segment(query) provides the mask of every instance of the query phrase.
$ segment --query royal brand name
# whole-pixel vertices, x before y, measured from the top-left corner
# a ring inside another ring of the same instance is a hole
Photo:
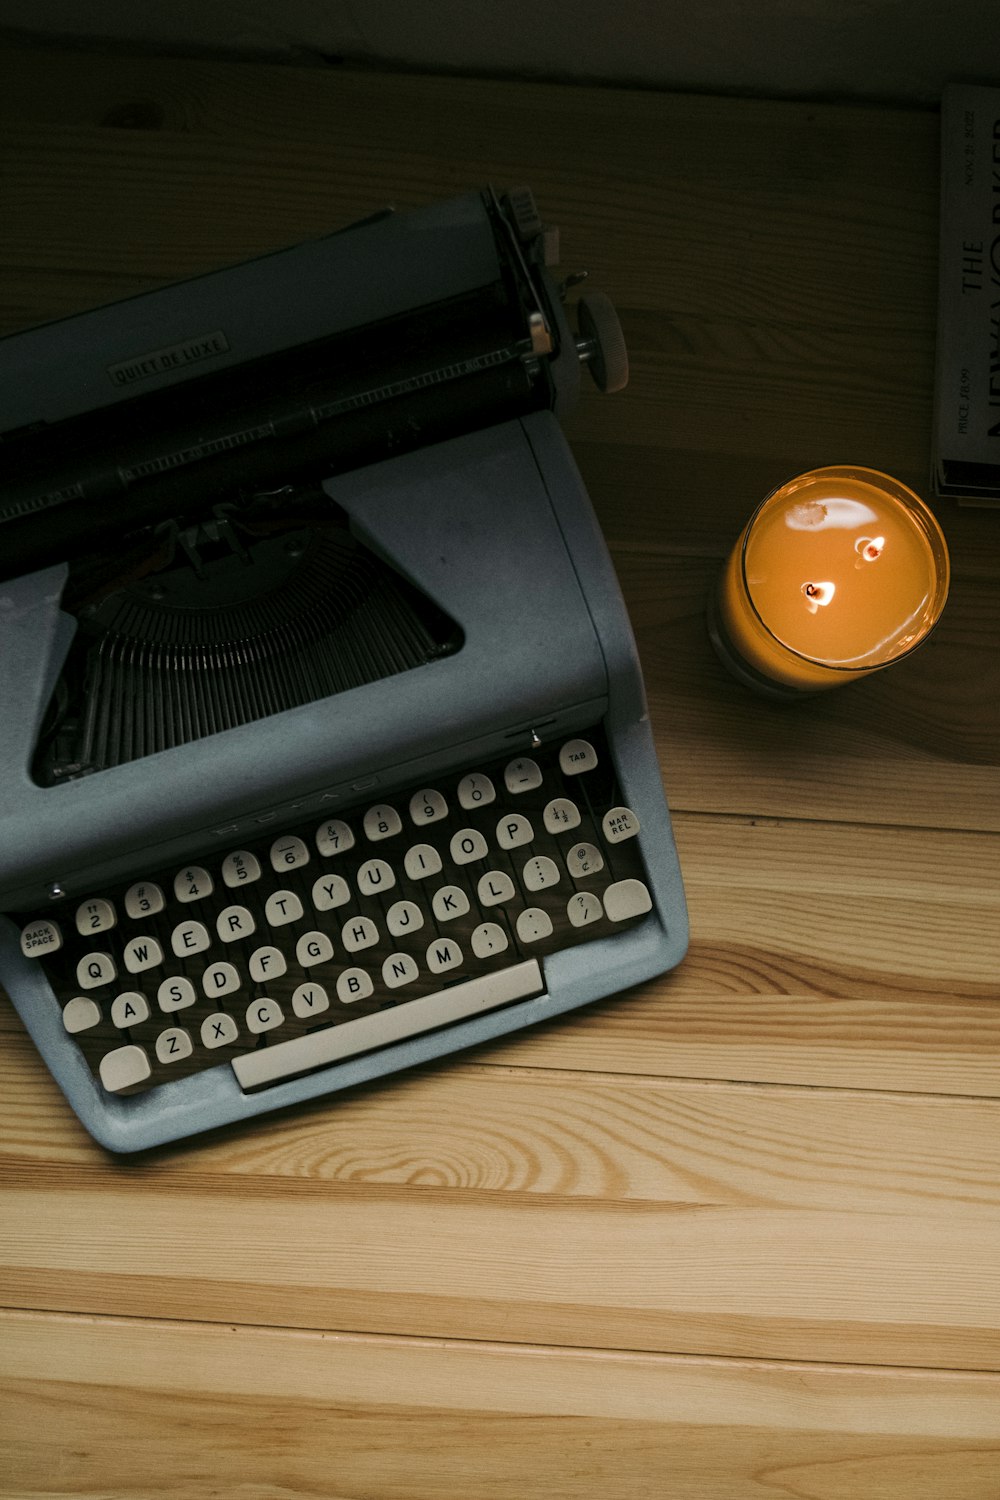
[[[223,331],[216,331],[175,345],[141,354],[132,359],[108,367],[107,373],[115,386],[121,387],[216,357],[228,351],[231,347]]]

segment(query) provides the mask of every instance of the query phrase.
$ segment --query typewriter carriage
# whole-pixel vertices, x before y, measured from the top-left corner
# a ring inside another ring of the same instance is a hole
[[[572,405],[584,363],[602,389],[620,389],[627,379],[627,353],[613,306],[599,293],[579,299],[579,337],[569,331],[564,298],[585,272],[555,285],[549,272],[558,233],[542,224],[529,189],[515,188],[502,198],[492,191],[402,219],[417,228],[410,238],[387,212],[319,241],[326,274],[349,270],[342,308],[300,345],[281,337],[240,362],[229,357],[260,293],[255,271],[278,276],[278,288],[311,267],[296,249],[188,284],[193,292],[217,292],[210,319],[225,326],[209,339],[179,340],[173,288],[70,320],[33,354],[38,382],[63,352],[85,366],[81,389],[40,396],[0,441],[0,571],[10,574],[65,560],[70,568],[61,604],[74,640],[53,689],[31,760],[31,776],[42,787],[76,779],[395,674],[459,649],[463,633],[437,604],[351,535],[350,521],[322,489],[324,479],[470,431],[482,423]],[[381,308],[372,284],[408,273],[416,246],[427,257],[446,243],[458,267],[452,284],[437,275]],[[159,344],[147,358],[114,358],[143,340]],[[383,313],[359,327],[350,303]],[[3,343],[13,362],[21,351],[17,336]],[[102,364],[112,390],[98,384]]]

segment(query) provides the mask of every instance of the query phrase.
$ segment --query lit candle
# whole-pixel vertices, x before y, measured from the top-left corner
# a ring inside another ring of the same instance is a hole
[[[783,698],[834,687],[902,659],[923,642],[939,617],[949,589],[949,558],[944,538],[934,515],[915,493],[885,474],[859,467],[826,467],[801,474],[770,494],[752,515],[727,562],[710,614],[711,637],[725,664],[746,683]]]

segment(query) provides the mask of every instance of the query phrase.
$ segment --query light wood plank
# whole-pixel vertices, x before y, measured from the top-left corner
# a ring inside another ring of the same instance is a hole
[[[821,975],[792,983],[783,968],[758,953],[695,953],[685,963],[701,988],[688,994],[670,979],[576,1014],[553,1027],[536,1030],[528,1040],[492,1047],[487,1055],[493,1063],[616,1073],[892,1090],[921,1089],[942,1094],[998,1096],[996,1004],[990,995],[968,1003],[917,991],[839,997],[824,992]]]
[[[3,1074],[5,1151],[0,1166],[11,1228],[0,1254],[6,1300],[21,1305],[158,1317],[191,1316],[448,1336],[582,1342],[763,1356],[997,1367],[999,1221],[998,1104],[983,1101],[671,1083],[469,1065],[435,1070],[279,1117],[257,1132],[233,1132],[137,1163],[111,1163],[60,1109],[53,1085],[26,1054],[21,1087],[7,1055]]]
[[[838,1215],[775,1214],[753,1229],[739,1212],[657,1211],[634,1218],[619,1214],[536,1213],[514,1205],[449,1208],[424,1197],[383,1207],[332,1197],[325,1210],[296,1201],[211,1208],[181,1192],[139,1218],[136,1194],[123,1200],[104,1189],[73,1201],[36,1192],[8,1198],[13,1212],[33,1216],[38,1239],[3,1272],[10,1306],[226,1322],[247,1321],[304,1327],[343,1327],[449,1338],[531,1339],[571,1346],[584,1339],[601,1345],[762,1357],[884,1362],[981,1369],[997,1369],[996,1233],[970,1233],[967,1225],[936,1221],[907,1258],[899,1258],[900,1221],[891,1216],[848,1222]],[[53,1264],[45,1249],[59,1233],[73,1242],[74,1254]],[[214,1242],[214,1253],[193,1248],[189,1236]],[[100,1222],[100,1244],[85,1247]]]
[[[5,1316],[0,1363],[7,1437],[9,1493],[33,1500],[58,1492],[93,1498],[113,1493],[205,1500],[214,1495],[325,1496],[346,1500],[525,1500],[603,1495],[622,1500],[669,1493],[673,1500],[788,1500],[854,1500],[858,1494],[921,1500],[990,1500],[1000,1448],[1000,1380],[994,1376],[793,1366],[396,1339],[81,1319]],[[48,1439],[54,1426],[62,1439],[57,1454]]]
[[[460,1195],[494,1193],[639,1204],[898,1213],[918,1221],[929,1215],[1000,1221],[1000,1101],[675,1081],[466,1062],[416,1072],[370,1090],[354,1091],[278,1116],[265,1131],[226,1131],[124,1168],[124,1177],[137,1193],[204,1187],[210,1178],[234,1179],[232,1190],[254,1193],[247,1179],[287,1180],[294,1190],[321,1190],[324,1183],[394,1189],[406,1185]],[[4,1099],[0,1181],[18,1187],[30,1173],[37,1184],[72,1192],[78,1166],[86,1166],[91,1180],[121,1181],[123,1173],[60,1108],[54,1088],[25,1045],[6,1050],[0,1082]]]
[[[681,819],[682,839],[695,864],[689,885],[707,930],[729,937],[736,946],[758,946],[835,971],[846,989],[887,983],[984,998],[994,995],[1000,967],[1000,887],[990,876],[1000,873],[997,840],[989,836],[916,829],[830,825],[818,821],[794,823],[745,816],[731,819]]]
[[[620,1072],[995,1095],[1000,1091],[998,984],[1000,928],[995,840],[991,837],[915,829],[865,828],[753,818],[714,819],[679,814],[674,820],[687,890],[692,933],[690,954],[676,972],[617,1001],[608,1001],[531,1036],[529,1058],[516,1041],[490,1050],[491,1061]]]

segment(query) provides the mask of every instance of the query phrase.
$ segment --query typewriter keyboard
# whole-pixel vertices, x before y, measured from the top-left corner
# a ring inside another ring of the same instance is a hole
[[[623,804],[601,730],[581,737],[484,765],[283,831],[270,824],[266,838],[181,868],[164,869],[49,913],[22,918],[22,950],[43,964],[62,1011],[62,1023],[106,1091],[131,1094],[219,1064],[232,1066],[243,1089],[251,1090],[544,991],[542,955],[626,928],[651,910],[634,813]]]

